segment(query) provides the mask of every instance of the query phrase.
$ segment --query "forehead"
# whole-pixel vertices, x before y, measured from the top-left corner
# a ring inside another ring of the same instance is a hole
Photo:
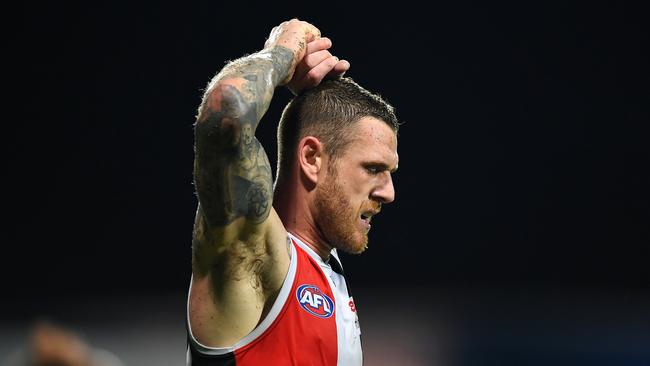
[[[395,131],[386,123],[378,119],[371,117],[365,117],[355,123],[351,141],[344,154],[350,157],[356,157],[365,160],[374,160],[378,162],[383,162],[392,168],[396,168],[398,163],[397,144],[397,137]]]

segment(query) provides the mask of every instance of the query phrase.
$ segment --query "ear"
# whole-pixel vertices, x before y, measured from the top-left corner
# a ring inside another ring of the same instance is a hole
[[[307,180],[314,184],[316,184],[318,180],[318,174],[322,168],[323,158],[323,145],[316,137],[310,136],[306,136],[299,142],[298,160],[301,172]]]

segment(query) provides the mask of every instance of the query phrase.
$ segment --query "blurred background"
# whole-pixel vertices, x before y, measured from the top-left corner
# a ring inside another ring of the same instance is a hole
[[[466,0],[418,7],[407,3],[308,4],[197,2],[23,3],[10,17],[4,73],[6,98],[3,143],[5,161],[0,316],[0,364],[18,365],[52,333],[69,343],[85,344],[87,356],[104,365],[183,365],[185,356],[185,302],[190,273],[190,240],[196,202],[192,187],[193,121],[204,87],[225,62],[260,49],[272,27],[294,16],[311,22],[333,41],[332,52],[353,65],[347,75],[392,103],[403,124],[399,139],[400,169],[394,177],[397,197],[373,222],[369,250],[361,256],[344,256],[343,261],[360,312],[366,365],[650,365],[650,150],[647,129],[650,108],[647,12],[623,3],[496,4]],[[280,88],[257,133],[275,165],[275,126],[291,93]]]

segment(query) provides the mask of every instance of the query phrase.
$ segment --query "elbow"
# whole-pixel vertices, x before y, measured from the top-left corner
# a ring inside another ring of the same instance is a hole
[[[199,146],[203,142],[225,149],[234,148],[239,144],[244,126],[246,118],[249,114],[250,107],[245,101],[235,86],[229,83],[221,82],[214,85],[206,94],[202,103],[195,127],[196,142]]]
[[[237,147],[241,139],[241,133],[242,129],[239,121],[230,116],[217,115],[213,114],[204,120],[195,124],[195,141],[197,149],[201,150],[205,149],[217,151],[222,151],[231,150]]]

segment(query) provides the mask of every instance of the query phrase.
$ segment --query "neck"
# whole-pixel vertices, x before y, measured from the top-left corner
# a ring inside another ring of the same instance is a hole
[[[280,218],[284,225],[286,230],[299,238],[325,261],[329,259],[332,248],[327,242],[319,227],[315,221],[313,214],[313,198],[315,190],[307,190],[304,185],[300,183],[299,179],[278,180],[275,188],[273,205]],[[293,184],[286,182],[299,182]]]

